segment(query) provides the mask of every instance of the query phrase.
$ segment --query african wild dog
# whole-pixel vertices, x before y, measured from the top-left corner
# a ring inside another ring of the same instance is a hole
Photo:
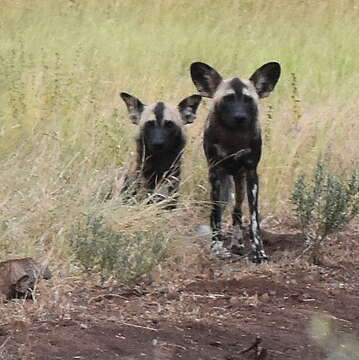
[[[244,247],[243,242],[242,205],[245,193],[245,183],[246,183],[251,222],[250,235],[253,254],[253,261],[259,263],[267,259],[261,239],[258,210],[258,183],[257,166],[260,160],[262,142],[260,124],[258,118],[258,99],[268,96],[275,86],[280,76],[281,69],[279,64],[275,62],[268,63],[259,68],[247,81],[236,77],[224,80],[218,72],[205,63],[195,62],[190,67],[192,80],[201,95],[213,99],[205,127],[204,134],[204,149],[209,168],[209,179],[211,186],[211,192],[212,210],[211,215],[212,241],[212,254],[221,257],[229,257],[232,253],[243,254]],[[235,205],[232,216],[233,226],[233,234],[229,247],[231,252],[224,246],[224,238],[221,232],[221,220],[224,209],[228,201],[232,179],[235,185]]]
[[[144,105],[139,99],[126,93],[122,92],[120,95],[127,107],[129,116],[133,123],[139,125],[139,131],[135,138],[137,150],[136,155],[136,160],[134,168],[126,178],[123,190],[127,190],[134,177],[142,181],[145,189],[150,192],[153,192],[157,186],[162,184],[167,185],[169,195],[173,201],[167,208],[174,208],[176,201],[178,188],[180,180],[180,173],[181,159],[186,142],[186,138],[184,125],[192,123],[196,116],[196,112],[201,100],[201,95],[192,95],[182,100],[176,107],[160,102],[149,105]]]

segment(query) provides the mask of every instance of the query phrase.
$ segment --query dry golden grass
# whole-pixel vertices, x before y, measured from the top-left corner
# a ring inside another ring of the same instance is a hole
[[[290,209],[287,202],[294,179],[300,170],[310,172],[319,156],[330,159],[334,170],[341,171],[357,167],[358,107],[357,35],[359,31],[357,4],[349,0],[286,2],[249,1],[241,2],[229,0],[216,3],[207,0],[153,1],[66,1],[19,0],[1,2],[0,30],[0,259],[51,254],[50,262],[61,278],[79,272],[68,240],[75,223],[95,213],[103,216],[109,226],[131,234],[134,229],[162,231],[173,243],[172,250],[177,261],[188,264],[197,258],[196,246],[191,247],[188,236],[199,224],[208,223],[208,192],[207,169],[202,150],[201,135],[209,100],[202,105],[195,123],[188,127],[189,139],[185,155],[180,207],[175,212],[167,213],[154,206],[145,206],[141,203],[126,206],[120,198],[104,203],[103,197],[118,167],[127,167],[134,150],[132,137],[136,129],[127,118],[126,111],[118,96],[119,91],[129,91],[147,103],[160,99],[174,103],[195,91],[189,76],[189,66],[192,61],[205,61],[227,76],[239,75],[247,78],[263,62],[278,60],[283,66],[283,75],[274,93],[262,105],[262,121],[265,140],[264,154],[260,169],[262,187],[261,198],[263,216],[287,216]]]

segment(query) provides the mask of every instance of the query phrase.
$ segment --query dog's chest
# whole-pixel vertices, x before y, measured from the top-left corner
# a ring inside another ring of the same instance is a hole
[[[226,170],[227,173],[232,175],[238,172],[242,168],[250,168],[256,165],[259,160],[261,149],[261,144],[260,137],[256,137],[249,133],[229,132],[224,133],[220,131],[215,131],[212,128],[210,132],[208,128],[204,135],[204,147],[208,162],[213,166],[220,167]]]

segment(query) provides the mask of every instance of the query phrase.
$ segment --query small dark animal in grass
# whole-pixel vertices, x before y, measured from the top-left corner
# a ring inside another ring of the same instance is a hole
[[[196,116],[196,112],[201,100],[201,95],[193,95],[184,99],[176,106],[172,106],[162,102],[157,102],[150,105],[144,105],[138,98],[122,92],[120,95],[127,107],[129,116],[133,123],[140,127],[135,139],[136,143],[136,162],[125,178],[122,191],[131,190],[133,194],[137,192],[138,185],[142,183],[147,192],[152,193],[159,186],[163,186],[167,187],[169,197],[173,201],[166,207],[169,209],[174,208],[176,204],[178,187],[180,182],[181,160],[186,141],[184,125],[192,123]],[[154,200],[160,200],[164,198],[160,197]]]
[[[217,71],[205,63],[195,62],[190,67],[192,80],[201,95],[213,99],[204,130],[204,149],[209,168],[209,180],[211,187],[212,210],[211,215],[212,241],[212,254],[219,257],[229,257],[232,253],[243,254],[244,247],[243,242],[242,207],[246,184],[250,215],[250,235],[254,262],[259,263],[267,259],[261,238],[258,209],[258,198],[259,190],[258,183],[257,166],[260,160],[262,143],[260,125],[258,117],[258,100],[267,96],[274,88],[280,76],[281,68],[277,62],[271,62],[264,65],[254,72],[248,81],[237,77],[224,80]],[[221,231],[221,219],[229,197],[230,187],[234,180],[235,188],[235,205],[232,216],[233,222],[233,233],[229,247],[230,251],[224,246],[224,237]]]

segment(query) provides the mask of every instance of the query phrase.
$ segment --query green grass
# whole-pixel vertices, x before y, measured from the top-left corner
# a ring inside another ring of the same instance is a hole
[[[98,210],[100,212],[114,205],[103,204],[100,200],[101,191],[113,174],[113,169],[127,165],[134,150],[132,137],[136,129],[127,118],[126,110],[118,95],[119,91],[126,91],[149,103],[159,99],[175,103],[196,91],[189,77],[189,64],[194,61],[204,61],[215,67],[225,76],[237,75],[247,77],[264,62],[276,60],[282,64],[283,74],[274,93],[262,103],[262,122],[266,139],[260,170],[262,187],[261,198],[263,215],[281,215],[287,213],[287,202],[295,176],[301,171],[311,171],[320,154],[331,159],[332,165],[340,170],[357,166],[358,113],[359,77],[357,62],[359,51],[357,43],[359,8],[355,1],[347,0],[309,1],[229,1],[215,2],[208,0],[90,1],[20,0],[15,2],[2,0],[0,22],[0,257],[34,255],[51,249],[59,263],[68,262],[73,255],[66,239],[75,219]],[[198,213],[186,226],[194,228],[197,220],[207,221],[208,210],[199,206],[208,200],[207,170],[201,147],[201,133],[208,105],[202,106],[196,123],[188,127],[189,138],[184,167],[185,180],[182,189],[182,209],[171,215],[167,227],[173,229],[173,223],[193,212]],[[138,226],[150,225],[159,218],[150,210],[137,205],[146,215],[137,221]],[[120,204],[112,210],[122,212]]]

